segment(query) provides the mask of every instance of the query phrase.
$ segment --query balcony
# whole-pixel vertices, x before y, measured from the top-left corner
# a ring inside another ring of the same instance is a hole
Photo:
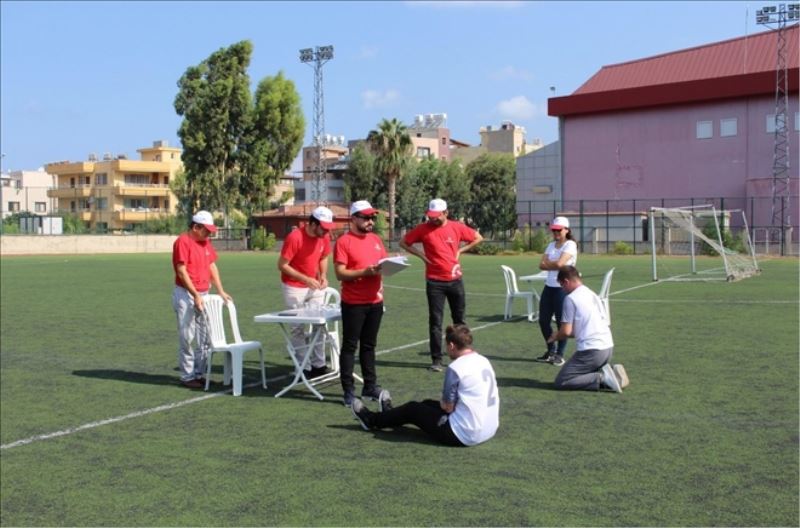
[[[127,196],[170,197],[172,194],[168,184],[134,183],[120,182],[116,182],[114,186],[116,195]]]
[[[59,185],[56,189],[47,189],[47,196],[50,198],[86,198],[90,196],[92,191],[92,186],[88,185],[71,185],[68,184],[64,185]]]
[[[142,222],[155,219],[170,214],[169,210],[160,208],[130,208],[126,209],[116,210],[113,213],[113,220],[121,222]]]

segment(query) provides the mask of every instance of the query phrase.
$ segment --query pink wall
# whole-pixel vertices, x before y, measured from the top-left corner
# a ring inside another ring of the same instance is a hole
[[[564,157],[563,172],[564,200],[714,197],[748,197],[747,179],[772,177],[774,134],[766,132],[766,115],[774,113],[774,97],[765,96],[708,103],[579,116],[568,116],[564,121]],[[795,113],[797,109],[797,94],[792,94],[788,116],[790,160],[790,173],[793,178],[798,178],[798,134],[795,128]],[[735,137],[720,137],[720,119],[737,118],[738,131]],[[696,121],[713,121],[713,139],[696,139]],[[750,193],[760,187],[750,185]]]

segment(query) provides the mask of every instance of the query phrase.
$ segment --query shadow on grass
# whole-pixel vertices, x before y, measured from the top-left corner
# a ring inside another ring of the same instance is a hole
[[[364,431],[359,424],[349,425],[332,424],[327,426],[328,428],[347,430],[363,433],[367,432],[372,433],[375,439],[393,443],[407,443],[411,442],[436,446],[442,446],[431,438],[421,430],[409,427],[401,427],[394,429]]]
[[[530,356],[518,357],[512,357],[484,354],[482,353],[486,358],[492,361],[513,361],[530,363],[534,362],[535,358],[532,353]]]
[[[158,385],[180,385],[180,378],[176,375],[154,374],[116,369],[92,369],[88,370],[72,370],[72,375],[91,378],[121,381],[132,383],[138,383]],[[222,388],[223,366],[212,367],[211,388]],[[260,380],[260,372],[257,368],[244,368],[243,386],[251,382]],[[267,378],[279,375],[289,376],[290,370],[278,368],[272,370],[267,367]]]
[[[497,377],[497,385],[500,387],[516,387],[555,391],[554,385],[552,380],[543,381],[527,378],[509,378]],[[555,378],[554,374],[553,378]]]

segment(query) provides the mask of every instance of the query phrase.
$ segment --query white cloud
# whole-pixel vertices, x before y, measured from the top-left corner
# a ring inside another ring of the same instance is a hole
[[[496,109],[501,117],[511,120],[527,120],[536,116],[539,111],[534,103],[533,103],[524,96],[516,96],[502,101],[497,104]]]
[[[389,89],[382,92],[375,90],[366,90],[361,93],[362,104],[365,109],[371,109],[389,106],[400,98],[400,93],[394,89]]]
[[[359,59],[372,59],[377,57],[379,49],[375,46],[363,46],[360,48]]]
[[[531,72],[523,69],[518,69],[513,66],[509,65],[490,73],[490,78],[497,81],[508,80],[532,81],[535,75]]]

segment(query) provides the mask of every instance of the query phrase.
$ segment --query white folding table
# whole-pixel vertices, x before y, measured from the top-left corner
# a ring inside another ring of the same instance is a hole
[[[327,324],[341,319],[341,311],[339,307],[334,305],[325,305],[317,307],[291,309],[254,316],[254,323],[274,323],[279,325],[285,340],[290,357],[294,365],[295,371],[294,377],[290,383],[274,396],[278,398],[296,385],[303,383],[316,396],[321,400],[325,399],[313,386],[339,379],[340,371],[338,339],[331,339],[328,334]],[[310,380],[305,377],[305,369],[309,367],[312,352],[319,341],[323,341],[323,348],[330,344],[331,358],[331,372]],[[303,345],[307,352],[302,362],[298,360],[298,351],[292,343],[291,334],[291,326],[296,324],[311,325],[312,331],[308,345]]]
[[[534,321],[538,316],[538,301],[540,298],[540,293],[536,290],[535,283],[540,281],[543,282],[546,280],[548,273],[547,271],[540,271],[538,274],[518,276],[518,281],[523,282],[531,283],[531,288],[535,295],[536,299],[536,306],[534,306]]]

